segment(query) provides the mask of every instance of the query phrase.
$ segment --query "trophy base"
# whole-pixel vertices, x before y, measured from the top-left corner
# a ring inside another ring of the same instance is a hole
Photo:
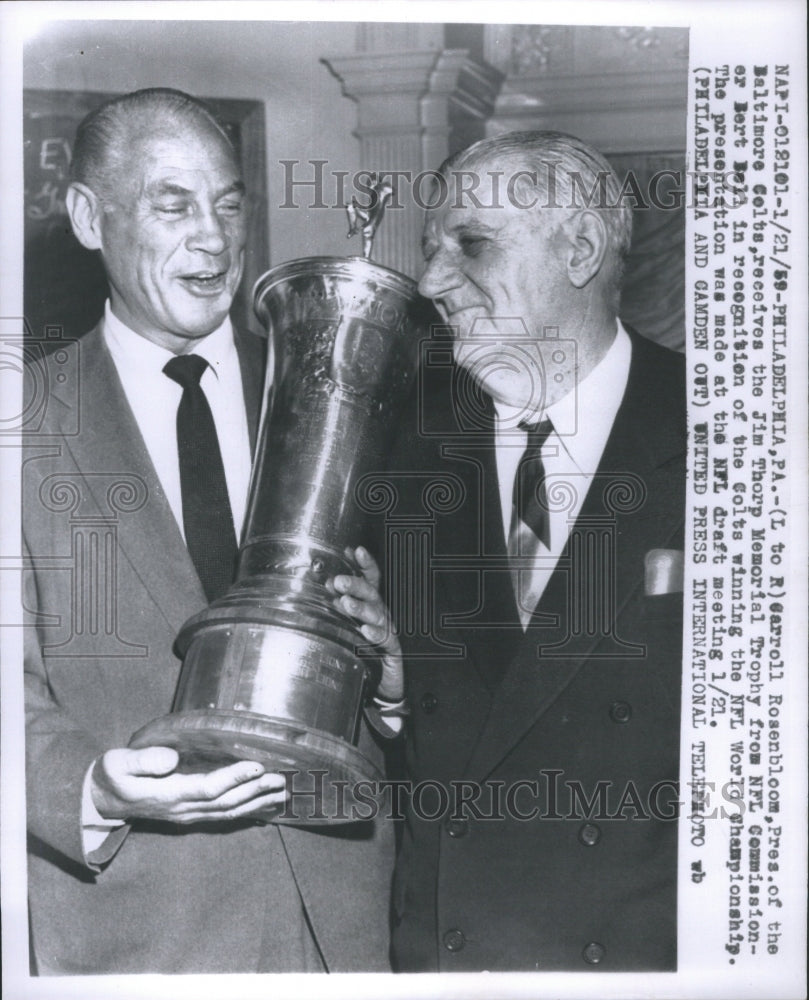
[[[329,734],[299,724],[242,711],[200,710],[167,715],[138,730],[130,740],[130,747],[169,746],[181,755],[178,770],[184,773],[206,772],[244,760],[256,761],[272,772],[286,772],[289,797],[283,806],[251,814],[251,818],[268,822],[293,825],[322,826],[366,820],[375,815],[375,784],[381,780],[383,773],[354,746]]]

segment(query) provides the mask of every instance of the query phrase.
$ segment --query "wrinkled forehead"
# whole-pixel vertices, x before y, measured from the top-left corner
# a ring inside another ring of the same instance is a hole
[[[465,208],[497,209],[507,207],[511,191],[527,173],[526,165],[514,156],[503,155],[498,157],[483,159],[461,158],[457,163],[445,168],[443,175],[447,191],[447,201],[456,207]]]
[[[536,180],[529,169],[518,160],[508,157],[503,158],[463,162],[445,169],[440,178],[436,177],[430,194],[431,200],[425,207],[424,224],[424,239],[434,239],[442,234],[450,234],[459,228],[479,226],[497,230],[505,227],[529,225],[533,228],[538,224],[537,212],[525,208],[537,199],[526,196],[526,192],[536,192]]]
[[[500,185],[505,170],[496,163],[481,161],[447,166],[440,171],[431,171],[421,177],[430,177],[426,185],[418,185],[417,194],[427,218],[437,219],[449,211],[484,209],[495,209],[501,206],[504,200]]]
[[[150,132],[136,131],[127,136],[125,149],[119,159],[117,183],[137,195],[153,185],[175,178],[191,190],[208,186],[220,187],[241,182],[241,172],[231,148],[223,136],[211,128],[199,125],[184,123],[174,127],[164,126]]]

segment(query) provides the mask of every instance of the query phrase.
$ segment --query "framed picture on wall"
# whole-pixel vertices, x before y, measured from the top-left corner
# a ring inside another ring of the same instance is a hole
[[[82,117],[116,94],[108,93],[26,89],[23,94],[24,181],[24,311],[27,335],[47,349],[63,340],[79,337],[94,327],[102,315],[108,286],[98,254],[83,248],[73,234],[65,208],[65,195],[75,132]],[[203,98],[230,136],[239,157],[249,196],[248,231],[244,276],[232,310],[234,323],[261,332],[260,324],[253,317],[250,299],[252,286],[268,264],[268,227],[265,152],[264,107],[262,101]]]

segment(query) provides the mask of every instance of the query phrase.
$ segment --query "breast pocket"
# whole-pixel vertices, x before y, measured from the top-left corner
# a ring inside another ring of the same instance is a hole
[[[662,697],[661,704],[669,705],[674,713],[679,713],[683,650],[684,596],[681,592],[642,597],[638,625],[646,650],[646,662],[658,687],[658,695]]]

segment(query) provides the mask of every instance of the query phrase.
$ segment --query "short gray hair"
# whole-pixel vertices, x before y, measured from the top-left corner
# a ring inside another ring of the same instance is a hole
[[[88,114],[78,126],[70,168],[70,180],[84,184],[101,197],[110,197],[113,173],[126,166],[126,151],[129,141],[136,136],[153,134],[160,129],[174,129],[183,125],[201,127],[219,135],[232,151],[233,147],[227,134],[208,107],[201,101],[181,91],[168,88],[148,88],[113,98]]]
[[[575,136],[555,131],[527,130],[510,132],[481,140],[450,156],[440,167],[440,173],[448,179],[451,172],[487,162],[509,159],[536,177],[537,195],[548,202],[552,193],[554,205],[574,211],[581,207],[591,207],[598,211],[606,225],[612,257],[612,279],[616,289],[620,287],[625,259],[630,247],[632,232],[632,210],[622,195],[622,186],[614,170],[602,154]],[[552,170],[556,191],[549,192],[548,180]]]

